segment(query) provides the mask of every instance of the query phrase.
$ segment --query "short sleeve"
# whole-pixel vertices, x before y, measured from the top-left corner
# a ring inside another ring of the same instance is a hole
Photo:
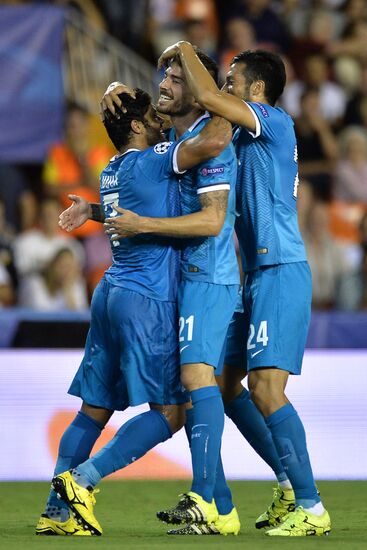
[[[143,172],[145,176],[152,177],[157,179],[171,176],[179,173],[177,165],[177,151],[181,142],[173,142],[169,141],[159,143],[145,151],[143,155],[140,156],[138,161],[139,169]]]
[[[260,103],[250,102],[246,102],[247,105],[254,117],[256,125],[255,132],[248,131],[250,135],[256,139],[260,137],[268,141],[278,141],[283,134],[285,126],[285,120],[282,120],[286,114],[279,110],[269,105]]]
[[[213,191],[230,190],[231,183],[234,179],[233,173],[235,173],[236,161],[234,151],[231,143],[221,154],[214,158],[202,163],[196,168],[197,172],[197,194],[201,194]]]

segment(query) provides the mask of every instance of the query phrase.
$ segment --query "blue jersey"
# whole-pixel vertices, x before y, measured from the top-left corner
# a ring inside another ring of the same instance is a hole
[[[200,194],[214,191],[229,190],[227,213],[221,232],[217,237],[203,237],[190,239],[182,252],[181,263],[182,280],[188,280],[227,285],[239,283],[238,267],[233,239],[233,233],[235,218],[235,191],[237,168],[237,162],[233,145],[229,144],[225,150],[218,156],[200,164],[180,175],[179,181],[182,216],[201,211]],[[198,134],[210,120],[209,114],[205,114],[196,121],[182,136],[179,143]],[[174,139],[173,129],[170,137]],[[179,173],[177,166],[175,171]]]
[[[293,122],[290,116],[282,109],[259,103],[247,103],[251,109],[256,120],[256,131],[253,133],[244,128],[239,128],[234,137],[239,163],[237,185],[237,209],[239,216],[236,221],[236,231],[240,246],[243,268],[247,272],[261,266],[297,262],[306,260],[306,253],[298,225],[296,204],[298,183],[297,148]]]
[[[173,168],[173,160],[174,146],[170,143],[160,143],[143,151],[131,149],[113,158],[101,174],[100,183],[100,194],[106,217],[117,215],[112,208],[113,203],[133,211],[142,216],[155,217],[172,217],[180,215],[179,196],[177,181]],[[173,239],[149,235],[139,235],[135,237],[111,241],[113,264],[106,272],[106,279],[112,284],[126,288],[160,301],[175,301],[177,297],[177,290],[179,278],[179,252]]]

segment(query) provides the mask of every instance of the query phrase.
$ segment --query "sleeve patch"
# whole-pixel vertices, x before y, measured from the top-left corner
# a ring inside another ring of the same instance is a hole
[[[158,154],[164,154],[168,151],[171,146],[173,142],[169,141],[171,142],[163,142],[159,143],[154,146],[154,152]]]
[[[261,113],[264,118],[268,118],[269,116],[269,114],[267,110],[263,104],[255,102],[258,107]]]
[[[211,176],[216,175],[223,174],[225,169],[223,165],[219,165],[217,166],[213,166],[205,167],[201,168],[200,172],[202,176],[206,177],[207,176]]]

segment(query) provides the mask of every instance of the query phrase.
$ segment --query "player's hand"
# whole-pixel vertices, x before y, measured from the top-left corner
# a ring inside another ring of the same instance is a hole
[[[166,48],[160,56],[158,60],[157,65],[158,69],[161,69],[162,67],[166,67],[171,59],[179,52],[180,45],[184,43],[189,43],[185,41],[180,41]]]
[[[117,105],[125,114],[126,110],[122,104],[120,98],[117,96],[122,93],[126,93],[130,95],[134,98],[136,97],[133,89],[127,86],[120,82],[114,82],[109,85],[102,98],[100,105],[100,113],[102,121],[104,120],[104,111],[108,109],[114,116],[116,114],[115,105]]]
[[[68,194],[69,199],[73,201],[72,205],[67,209],[62,212],[59,217],[59,226],[68,232],[70,232],[84,224],[89,218],[90,214],[90,206],[88,202],[83,198],[76,195]]]
[[[129,210],[120,207],[116,205],[113,205],[113,209],[118,213],[122,215],[116,216],[106,219],[104,225],[106,234],[110,235],[112,241],[118,240],[122,238],[126,238],[135,236],[140,233],[140,223],[142,218],[137,214]]]

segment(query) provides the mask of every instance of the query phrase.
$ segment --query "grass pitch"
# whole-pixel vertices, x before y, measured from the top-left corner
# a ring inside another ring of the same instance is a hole
[[[367,509],[366,505],[367,481],[354,481],[320,482],[318,486],[332,519],[332,531],[329,537],[317,537],[277,539],[264,537],[264,532],[254,529],[254,522],[257,516],[264,511],[272,496],[272,482],[230,482],[242,525],[241,533],[238,537],[208,536],[175,537],[166,535],[166,526],[155,519],[155,512],[160,509],[175,504],[179,493],[189,489],[187,482],[143,481],[106,481],[100,485],[101,492],[97,497],[96,515],[105,531],[103,537],[35,537],[34,530],[48,493],[49,483],[0,483],[0,550],[25,549],[29,550],[84,549],[123,550],[174,549],[222,549],[233,547],[251,550],[264,549],[286,549],[297,550],[321,548],[331,550],[357,550],[366,548]]]

